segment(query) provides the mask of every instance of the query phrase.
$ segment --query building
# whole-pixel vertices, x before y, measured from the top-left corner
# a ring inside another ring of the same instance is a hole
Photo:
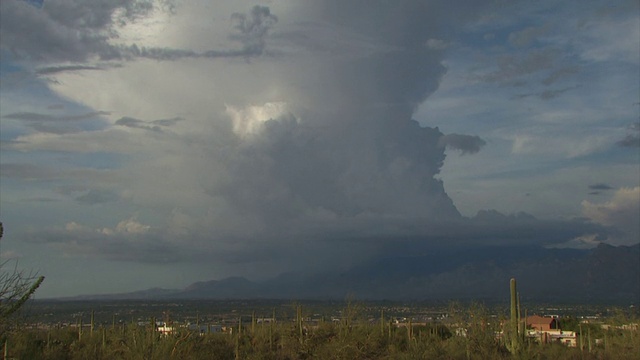
[[[171,326],[167,326],[166,322],[161,325],[156,327],[157,331],[161,333],[164,336],[168,336],[174,333],[175,329],[175,328]]]
[[[543,317],[536,315],[532,316],[526,317],[526,328],[544,332],[545,331],[554,330],[559,329],[559,325],[556,318],[547,317]]]
[[[545,317],[534,315],[535,316],[530,316],[525,319],[526,323],[528,337],[536,340],[541,343],[560,343],[569,347],[577,347],[577,336],[575,331],[561,331],[557,317]]]
[[[559,343],[565,345],[569,347],[577,347],[577,334],[572,331],[563,331],[559,329],[554,329],[546,331],[542,331],[529,329],[527,332],[527,337],[536,341],[541,344],[555,343]]]

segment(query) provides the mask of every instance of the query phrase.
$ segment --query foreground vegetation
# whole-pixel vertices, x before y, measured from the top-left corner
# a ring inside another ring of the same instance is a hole
[[[482,306],[472,306],[468,309],[452,308],[450,321],[421,324],[394,324],[382,313],[376,321],[360,316],[357,305],[344,308],[342,319],[335,321],[318,319],[312,322],[299,306],[294,317],[271,322],[258,322],[256,316],[248,315],[225,332],[209,333],[177,327],[175,332],[166,336],[157,331],[154,318],[145,325],[132,323],[76,326],[48,329],[14,329],[4,335],[6,358],[25,359],[463,359],[636,359],[640,351],[640,335],[637,329],[624,329],[613,326],[606,330],[594,325],[579,325],[576,330],[582,331],[579,344],[575,349],[561,344],[539,344],[532,340],[524,339],[517,352],[510,351],[508,339],[500,335],[506,320],[490,316]]]
[[[579,340],[576,347],[568,347],[558,343],[540,344],[528,337],[521,314],[515,278],[510,281],[511,298],[509,318],[492,316],[483,306],[474,305],[465,309],[454,305],[448,310],[446,319],[412,324],[411,317],[396,323],[382,311],[377,319],[363,313],[361,308],[348,304],[336,318],[326,319],[305,313],[300,305],[294,305],[295,317],[276,317],[275,308],[270,316],[256,317],[255,312],[226,323],[222,332],[212,332],[209,325],[203,333],[197,316],[196,327],[171,325],[171,334],[161,334],[154,318],[150,318],[147,324],[132,321],[127,324],[115,321],[116,313],[112,314],[111,324],[96,320],[92,310],[89,324],[83,324],[85,317],[81,311],[76,324],[30,323],[16,316],[44,279],[16,271],[4,271],[5,263],[0,262],[0,343],[4,359],[231,359],[459,359],[636,359],[640,351],[640,335],[636,314],[610,319],[607,329],[597,324],[583,324],[574,318],[565,319],[563,329],[578,332]],[[0,222],[0,239],[3,230]]]

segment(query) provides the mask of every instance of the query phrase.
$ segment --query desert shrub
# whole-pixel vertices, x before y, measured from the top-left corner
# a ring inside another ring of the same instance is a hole
[[[640,335],[638,331],[612,327],[608,332],[583,326],[592,342],[591,347],[586,344],[581,348],[569,348],[561,344],[540,344],[524,341],[522,350],[514,355],[509,353],[497,334],[500,323],[481,307],[476,306],[466,309],[460,309],[448,327],[438,323],[410,327],[406,326],[398,327],[359,317],[353,312],[339,322],[321,322],[316,324],[287,320],[272,324],[260,324],[244,327],[241,334],[215,333],[203,335],[185,330],[166,337],[152,330],[151,326],[128,325],[115,328],[96,328],[93,332],[86,330],[80,337],[76,328],[41,330],[22,327],[7,334],[8,356],[19,359],[113,359],[117,360],[192,359],[294,360],[303,359],[378,359],[386,360],[429,359],[469,360],[474,359],[512,359],[525,360],[578,359],[582,360],[635,359],[640,351]],[[595,338],[602,339],[596,345]]]

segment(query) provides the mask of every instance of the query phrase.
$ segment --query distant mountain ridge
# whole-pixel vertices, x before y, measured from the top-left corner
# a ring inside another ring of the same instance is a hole
[[[601,243],[597,248],[588,250],[568,249],[551,249],[529,246],[471,248],[462,250],[440,249],[427,254],[411,256],[391,256],[359,265],[343,272],[328,272],[311,275],[287,273],[265,281],[256,282],[237,277],[194,283],[182,290],[153,289],[125,294],[91,297],[95,299],[235,299],[242,298],[315,299],[340,300],[348,296],[365,300],[436,300],[461,299],[504,300],[508,295],[508,282],[511,277],[517,277],[522,298],[526,300],[557,302],[568,301],[585,303],[604,302],[640,303],[640,245],[615,247]]]
[[[160,299],[167,298],[167,296],[179,293],[183,290],[179,289],[165,289],[156,287],[144,290],[135,291],[133,292],[109,294],[104,294],[82,295],[69,297],[57,298],[57,300],[70,301],[84,301],[103,300],[105,301],[110,300],[139,300]]]

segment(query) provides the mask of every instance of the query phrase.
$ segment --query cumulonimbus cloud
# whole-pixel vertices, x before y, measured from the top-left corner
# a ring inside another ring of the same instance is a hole
[[[486,144],[479,136],[442,133],[439,129],[421,125],[411,117],[417,106],[437,89],[446,71],[443,61],[448,39],[435,25],[444,21],[436,10],[446,2],[374,2],[378,11],[364,12],[361,4],[330,0],[300,5],[305,22],[287,25],[298,35],[294,43],[278,37],[283,57],[259,57],[249,65],[242,57],[265,54],[266,36],[288,23],[265,7],[255,6],[248,14],[229,15],[235,27],[230,36],[240,46],[236,49],[210,51],[164,48],[144,44],[113,47],[106,38],[96,37],[66,58],[44,47],[39,57],[53,61],[83,59],[100,55],[103,47],[118,56],[132,59],[121,67],[109,67],[76,75],[77,66],[49,72],[61,80],[49,88],[90,108],[110,109],[114,117],[107,128],[74,134],[32,134],[19,137],[13,149],[24,151],[107,152],[127,155],[128,161],[113,172],[119,174],[118,200],[145,209],[156,222],[142,225],[130,221],[121,226],[104,226],[105,232],[84,225],[50,229],[39,237],[68,251],[117,260],[146,262],[245,259],[304,267],[312,262],[334,265],[338,256],[350,263],[367,256],[375,256],[404,240],[413,249],[429,245],[479,243],[492,244],[562,242],[587,232],[605,231],[605,227],[582,221],[543,221],[520,216],[483,213],[471,220],[461,216],[438,176],[445,160],[445,146],[472,155]],[[345,39],[359,39],[363,51],[333,54],[330,38],[317,32],[318,24],[328,24]],[[544,52],[532,58],[505,60],[518,63],[515,70],[508,63],[488,80],[502,81],[508,77],[539,70],[536,60],[548,60]],[[97,203],[111,200],[111,192],[90,191],[83,195],[74,194],[74,201]],[[38,27],[55,24],[56,18],[48,13],[37,15]],[[462,22],[475,15],[471,12],[451,14],[451,23]],[[39,49],[10,41],[4,44],[16,44],[18,52],[28,53]],[[241,61],[210,61],[210,57],[232,56]],[[111,23],[99,20],[92,29],[107,29]],[[209,33],[188,33],[191,39],[206,38]],[[29,171],[14,166],[16,176]],[[172,131],[142,131],[168,128]],[[301,46],[304,41],[315,46]]]

